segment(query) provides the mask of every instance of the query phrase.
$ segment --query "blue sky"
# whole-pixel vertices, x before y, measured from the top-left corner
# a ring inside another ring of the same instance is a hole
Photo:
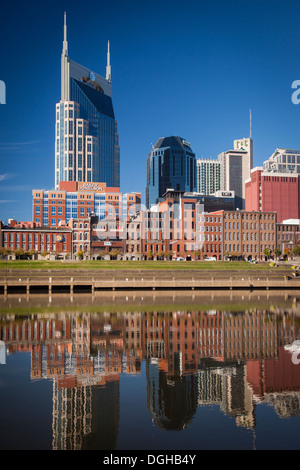
[[[63,13],[67,11],[69,54],[70,58],[105,76],[107,41],[110,40],[114,107],[119,130],[121,155],[121,192],[140,191],[144,197],[146,181],[146,160],[152,145],[162,136],[178,135],[188,140],[197,156],[217,158],[218,154],[232,148],[234,139],[249,136],[249,109],[252,109],[252,135],[254,142],[254,166],[261,165],[279,146],[300,149],[300,106],[292,103],[292,82],[300,79],[300,1],[253,0],[209,1],[196,0],[109,1],[51,1],[2,4],[0,23],[0,79],[6,83],[6,104],[0,106],[0,218],[5,221],[9,218],[20,220],[32,220],[32,189],[52,189],[54,185],[54,132],[55,104],[60,100],[60,59],[63,37]]]

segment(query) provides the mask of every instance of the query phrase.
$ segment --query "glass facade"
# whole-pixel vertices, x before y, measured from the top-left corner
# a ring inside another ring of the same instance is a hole
[[[196,190],[196,158],[189,143],[185,140],[179,137],[169,137],[159,139],[148,156],[147,163],[147,176],[146,199],[146,205],[149,209],[153,204],[157,204],[167,190],[172,188],[177,191],[192,192]]]
[[[115,120],[111,97],[73,78],[70,81],[70,100],[60,102],[56,108],[56,168],[55,185],[57,190],[60,181],[99,182],[104,182],[110,187],[120,187],[120,152],[117,125]]]

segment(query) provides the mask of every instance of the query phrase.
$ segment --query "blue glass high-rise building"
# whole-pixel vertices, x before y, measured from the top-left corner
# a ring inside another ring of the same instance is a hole
[[[147,176],[146,199],[146,205],[148,209],[153,205],[158,203],[167,189],[173,189],[177,191],[192,192],[196,190],[196,158],[190,144],[183,138],[176,136],[159,138],[148,156],[147,163]]]
[[[68,56],[67,28],[65,14],[64,27],[64,37],[61,61],[61,100],[56,106],[56,121],[55,176],[55,188],[58,189],[60,181],[97,182],[104,182],[110,187],[120,187],[120,152],[117,125],[115,118],[112,100],[112,90],[110,56],[110,47],[108,42],[106,74],[105,78],[87,68],[72,61]]]

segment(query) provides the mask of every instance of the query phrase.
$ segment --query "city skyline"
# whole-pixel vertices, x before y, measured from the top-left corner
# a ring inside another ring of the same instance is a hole
[[[296,61],[300,48],[300,40],[297,36],[297,25],[300,9],[295,1],[272,2],[272,12],[268,2],[209,2],[154,2],[147,6],[134,1],[126,5],[119,1],[112,5],[98,5],[93,1],[82,11],[78,3],[66,1],[26,5],[15,13],[11,5],[2,6],[3,26],[1,33],[2,54],[0,78],[6,85],[6,104],[0,106],[0,156],[1,160],[0,183],[0,215],[2,219],[32,220],[32,189],[38,187],[46,189],[53,189],[55,138],[55,107],[60,95],[60,58],[63,35],[63,14],[67,11],[69,54],[76,62],[83,63],[105,76],[107,42],[110,41],[113,93],[120,138],[121,192],[140,191],[145,199],[147,155],[158,138],[170,135],[180,135],[190,142],[197,158],[217,158],[218,154],[231,149],[234,138],[249,137],[250,128],[249,111],[252,110],[253,166],[261,166],[277,148],[300,149],[299,130],[300,108],[292,103],[292,82],[300,78],[300,71]],[[281,29],[282,24],[288,24],[289,28]]]

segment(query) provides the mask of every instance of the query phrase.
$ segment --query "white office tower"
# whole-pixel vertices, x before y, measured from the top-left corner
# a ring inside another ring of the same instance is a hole
[[[221,165],[219,160],[213,159],[209,159],[199,158],[196,162],[196,188],[197,192],[202,194],[209,195],[213,194],[221,189],[220,182],[220,171]]]
[[[222,192],[223,191],[234,191],[236,198],[236,208],[242,210],[245,208],[245,181],[250,178],[251,169],[253,168],[253,141],[251,137],[249,138],[238,139],[234,141],[234,149],[222,153],[217,157],[221,165],[220,182]]]
[[[263,163],[263,168],[265,172],[288,173],[293,173],[300,174],[300,151],[288,149],[277,148],[273,154],[272,154],[268,160]]]

